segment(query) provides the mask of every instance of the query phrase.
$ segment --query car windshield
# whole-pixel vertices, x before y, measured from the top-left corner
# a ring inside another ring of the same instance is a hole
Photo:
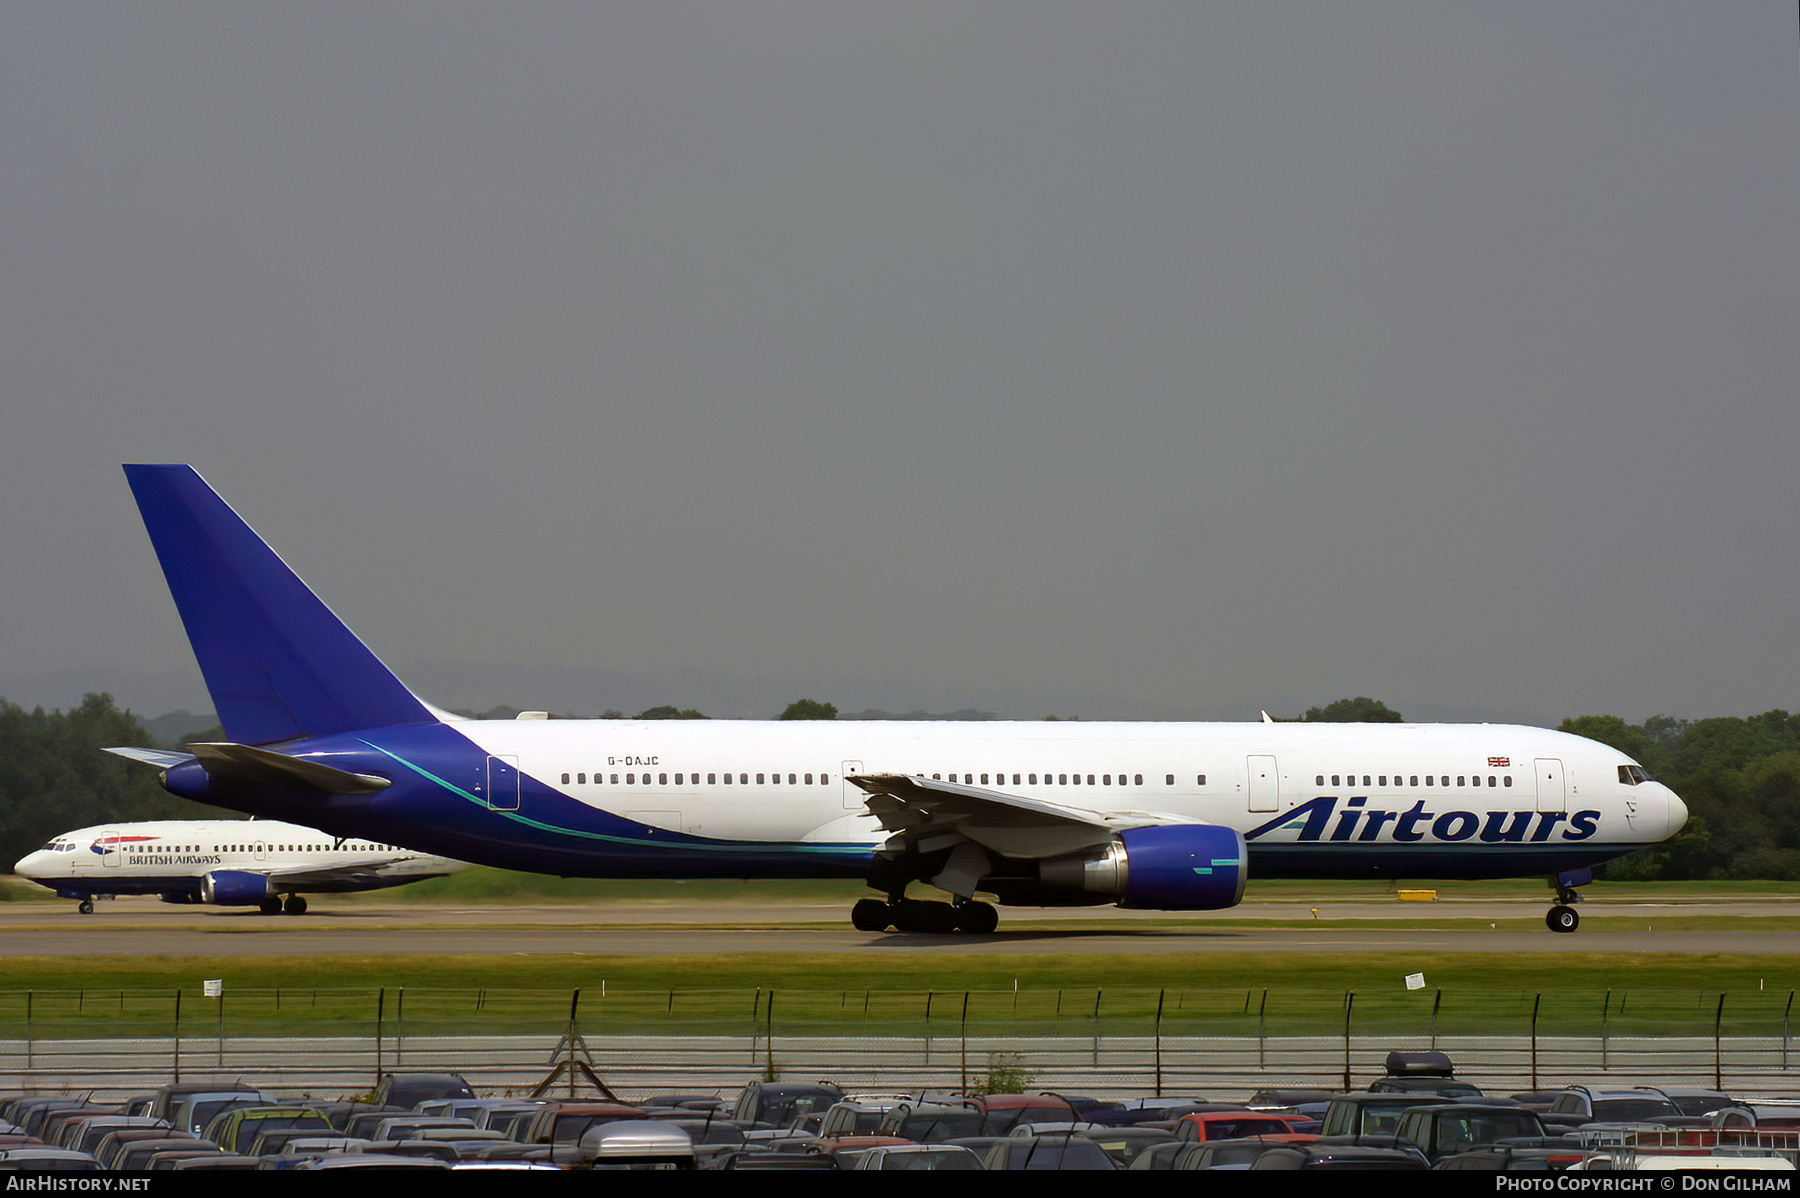
[[[1671,1117],[1680,1113],[1673,1103],[1663,1098],[1615,1098],[1617,1099],[1596,1099],[1593,1104],[1593,1116],[1597,1121],[1626,1122]]]
[[[982,1134],[982,1116],[976,1111],[926,1115],[915,1115],[905,1118],[893,1134],[920,1143],[934,1143]]]

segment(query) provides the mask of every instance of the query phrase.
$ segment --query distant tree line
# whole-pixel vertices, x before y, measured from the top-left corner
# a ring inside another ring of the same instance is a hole
[[[100,751],[109,746],[153,747],[155,743],[132,713],[118,709],[109,694],[88,694],[79,706],[67,712],[24,708],[0,698],[0,869],[10,870],[13,863],[63,832],[103,823],[132,820],[219,818],[219,810],[173,796],[160,787],[155,768]]]
[[[1800,880],[1800,717],[1778,709],[1747,718],[1722,717],[1688,721],[1660,715],[1634,726],[1612,715],[1590,715],[1564,720],[1561,730],[1605,743],[1632,757],[1683,799],[1691,815],[1685,829],[1672,840],[1609,864],[1606,876],[1617,879],[1731,879]]]

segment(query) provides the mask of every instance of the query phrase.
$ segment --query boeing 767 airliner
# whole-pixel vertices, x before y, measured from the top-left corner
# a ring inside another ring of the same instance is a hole
[[[460,719],[417,698],[188,465],[128,465],[125,470],[228,739],[175,755],[122,750],[160,767],[167,790],[226,808],[487,865],[566,876],[647,878],[862,877],[879,895],[856,903],[850,917],[859,930],[993,932],[998,914],[978,893],[1012,905],[1214,910],[1238,904],[1248,878],[1477,878],[1544,875],[1558,893],[1546,921],[1556,932],[1576,929],[1575,892],[1597,864],[1672,837],[1688,817],[1681,800],[1618,750],[1580,737],[1524,726],[1279,723],[917,723]],[[940,888],[949,903],[907,898],[915,880]]]

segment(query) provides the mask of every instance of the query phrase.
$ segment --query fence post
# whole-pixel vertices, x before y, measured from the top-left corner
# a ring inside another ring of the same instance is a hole
[[[26,1063],[28,1071],[34,1067],[34,1027],[33,1020],[34,990],[27,990],[26,995],[26,1016],[25,1020],[26,1040]]]
[[[1722,1090],[1722,1015],[1726,997],[1725,992],[1720,992],[1715,1014],[1714,1029],[1715,1064],[1715,1090]]]
[[[375,1044],[376,1056],[375,1085],[378,1087],[383,1076],[383,1047],[385,1008],[385,986],[378,989]]]
[[[1154,1061],[1155,1083],[1154,1093],[1160,1095],[1164,1093],[1161,1048],[1161,1028],[1166,990],[1159,990],[1154,1027]]]
[[[773,1009],[775,997],[775,990],[771,988],[764,1011],[766,1023],[764,1046],[766,1055],[765,1080],[772,1082],[778,1079],[778,1075],[773,1058],[773,1041],[774,1037],[773,1018]]]
[[[1785,1072],[1788,1068],[1789,1034],[1789,1022],[1795,991],[1791,989],[1784,1011],[1782,1026],[1782,1039],[1781,1068]]]
[[[1258,1031],[1259,1067],[1266,1067],[1266,1012],[1267,990],[1265,986],[1262,991],[1258,1009]]]
[[[1430,1044],[1434,1051],[1438,1045],[1438,1017],[1442,995],[1442,990],[1440,986],[1435,990],[1430,1019]]]
[[[970,992],[965,990],[963,997],[960,1025],[960,1064],[959,1069],[961,1081],[961,1093],[968,1094],[967,1043],[968,1039],[967,1024]]]
[[[180,1082],[180,1072],[181,1004],[182,992],[179,987],[175,989],[174,998],[173,1055],[173,1079],[176,1084]]]
[[[1602,1072],[1609,1070],[1609,1022],[1611,990],[1609,987],[1604,996],[1601,1026]]]
[[[578,1039],[578,1009],[580,990],[577,988],[572,990],[568,1026],[569,1067],[567,1071],[568,1085],[568,1097],[572,1102],[575,1097],[576,1054]]]
[[[1092,1065],[1098,1068],[1099,1062],[1100,1030],[1100,1012],[1101,1000],[1103,991],[1097,988],[1095,1002],[1092,1015]]]
[[[1346,991],[1343,1007],[1343,1039],[1344,1053],[1343,1076],[1343,1090],[1349,1092],[1352,1088],[1351,1039],[1352,1012],[1354,1000],[1354,991]]]
[[[759,985],[753,993],[752,1029],[752,1040],[750,1058],[750,1062],[753,1068],[758,1058],[760,1041],[761,997],[762,989]]]
[[[928,990],[924,1011],[924,1064],[928,1069],[930,1062],[930,1055],[932,1044],[932,1029],[931,1020],[932,1002],[935,995],[934,991]]]
[[[1535,1091],[1538,1087],[1538,1020],[1541,1001],[1541,990],[1535,994],[1530,1023],[1530,1088]]]

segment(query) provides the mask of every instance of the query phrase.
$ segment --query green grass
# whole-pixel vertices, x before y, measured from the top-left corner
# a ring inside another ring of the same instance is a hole
[[[1726,996],[1725,1034],[1777,1035],[1800,970],[1795,957],[1623,957],[1611,954],[1278,954],[1192,958],[1048,954],[1023,957],[944,957],[921,950],[859,961],[849,986],[843,955],[758,955],[679,958],[455,957],[406,958],[15,959],[0,998],[0,1022],[19,1028],[29,1015],[37,1036],[166,1035],[174,1020],[174,991],[182,991],[182,1019],[204,1035],[215,1031],[219,1005],[199,996],[201,978],[222,978],[231,1035],[363,1033],[374,1030],[378,1001],[389,1028],[403,1015],[411,1035],[547,1033],[564,1025],[576,990],[585,1031],[738,1035],[772,1007],[784,1034],[883,1031],[906,1034],[961,1022],[966,992],[971,1023],[1022,1035],[1088,1034],[1097,1015],[1110,1034],[1148,1034],[1160,1005],[1167,1034],[1334,1034],[1341,1029],[1346,992],[1354,992],[1353,1017],[1359,1031],[1423,1032],[1435,1011],[1439,1034],[1525,1033],[1536,1008],[1540,1034],[1597,1034],[1603,1014],[1614,1035],[1710,1034],[1721,993]],[[1428,986],[1408,992],[1402,978],[1423,971]]]

